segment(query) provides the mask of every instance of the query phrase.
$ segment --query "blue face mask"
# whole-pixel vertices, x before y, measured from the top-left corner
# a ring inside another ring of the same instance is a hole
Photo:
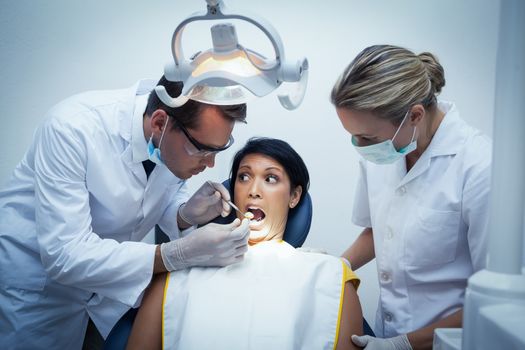
[[[152,140],[153,134],[151,136],[148,143],[148,154],[149,160],[159,165],[165,165],[165,164],[161,157],[161,153],[160,149],[164,134],[165,131],[167,126],[168,120],[170,118],[166,118],[166,121],[159,141],[159,145],[158,148],[155,147]]]
[[[414,139],[416,130],[415,126],[411,142],[406,146],[397,151],[395,148],[393,142],[408,115],[408,111],[400,125],[391,139],[375,144],[367,146],[358,146],[354,136],[352,136],[352,143],[360,155],[367,160],[376,164],[391,164],[413,151],[417,148],[417,140]]]

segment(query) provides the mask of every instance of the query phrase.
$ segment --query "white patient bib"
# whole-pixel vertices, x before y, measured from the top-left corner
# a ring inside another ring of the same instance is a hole
[[[260,243],[250,248],[242,263],[222,268],[194,268],[173,272],[167,277],[163,307],[163,349],[265,349],[332,349],[336,345],[345,281],[352,280],[356,286],[359,280],[339,259],[329,255],[299,252],[286,243],[273,241]]]

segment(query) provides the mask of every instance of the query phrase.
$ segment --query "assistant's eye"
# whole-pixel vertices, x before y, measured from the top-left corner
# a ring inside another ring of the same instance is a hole
[[[243,182],[248,181],[249,177],[246,173],[239,173],[237,177],[240,182]]]
[[[375,137],[358,136],[358,145],[361,146],[366,146],[371,145],[377,143],[377,141]]]
[[[376,139],[375,137],[363,136],[361,137],[360,137],[362,142],[365,143],[372,144],[378,141]]]
[[[267,182],[273,184],[277,183],[279,179],[276,175],[268,175],[265,180]]]

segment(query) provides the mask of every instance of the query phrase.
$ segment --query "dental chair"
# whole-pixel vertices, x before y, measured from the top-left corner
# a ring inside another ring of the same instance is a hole
[[[311,224],[313,210],[312,205],[312,201],[308,192],[303,201],[289,214],[283,239],[295,248],[301,247],[307,237]],[[112,329],[105,342],[104,349],[113,350],[125,349],[130,332],[138,309],[131,309],[122,317]],[[235,218],[235,212],[233,209],[228,217],[217,217],[213,222],[223,224],[232,222]],[[363,318],[363,326],[364,334],[374,335],[368,323]],[[161,237],[164,235],[157,225],[156,230],[156,237]],[[223,184],[231,192],[229,184],[229,180],[225,180]]]

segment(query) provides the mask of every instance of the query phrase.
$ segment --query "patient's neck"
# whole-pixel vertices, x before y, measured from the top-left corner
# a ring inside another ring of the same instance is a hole
[[[262,242],[273,241],[282,241],[284,236],[284,232],[279,232],[274,234],[273,232],[269,232],[266,236],[256,237],[252,238],[252,237],[249,238],[248,243],[251,247],[257,244]]]

